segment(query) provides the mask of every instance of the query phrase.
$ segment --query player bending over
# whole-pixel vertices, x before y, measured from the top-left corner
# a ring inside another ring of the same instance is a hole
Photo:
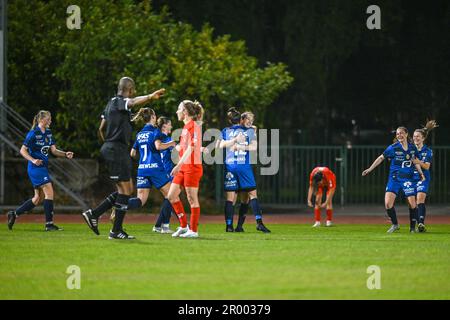
[[[336,177],[334,173],[327,167],[315,167],[310,174],[308,196],[308,206],[313,208],[312,198],[314,194],[316,196],[315,200],[314,209],[315,222],[313,227],[321,227],[321,209],[326,207],[326,213],[327,217],[326,226],[328,227],[332,226],[333,207],[332,203],[333,197],[335,193],[336,187]],[[327,190],[326,193],[326,199],[324,203],[322,203],[323,191],[326,187]]]

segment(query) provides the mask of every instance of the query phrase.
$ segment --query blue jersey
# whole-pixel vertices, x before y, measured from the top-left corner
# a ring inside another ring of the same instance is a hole
[[[174,165],[171,158],[171,154],[174,147],[170,147],[170,148],[160,151],[163,164],[165,172],[169,173],[169,175],[174,167]],[[158,133],[159,140],[163,143],[168,143],[172,141],[171,137],[163,133],[158,129],[156,130],[160,133]]]
[[[423,145],[422,149],[418,150],[418,154],[417,158],[423,162],[426,163],[432,163],[433,154],[432,149],[425,145]],[[422,168],[422,170],[425,176],[427,182],[431,180],[430,170],[426,170]],[[420,176],[417,170],[414,170],[414,180],[418,181],[420,180]]]
[[[50,130],[47,128],[43,134],[39,127],[35,127],[37,128],[30,130],[25,139],[22,145],[26,146],[31,157],[42,160],[44,165],[38,166],[34,165],[30,160],[28,164],[29,169],[32,169],[40,167],[48,167],[48,159],[49,151],[52,145],[55,145],[55,141]]]
[[[400,181],[407,181],[413,179],[414,169],[413,159],[418,157],[419,153],[416,147],[412,144],[408,143],[408,147],[406,151],[403,148],[400,142],[398,142],[391,145],[383,152],[383,156],[391,161],[390,167],[389,178]]]
[[[161,140],[161,132],[155,127],[151,125],[147,125],[136,135],[136,140],[134,144],[133,149],[139,150],[140,157],[139,161],[138,172],[138,176],[150,176],[156,172],[160,172],[164,168],[162,163],[160,151],[156,150],[154,142],[156,140]]]
[[[233,168],[237,166],[246,166],[251,168],[250,159],[250,152],[247,150],[235,151],[231,151],[231,149],[227,147],[225,157],[225,164],[226,168]],[[230,140],[236,137],[240,133],[244,134],[246,138],[245,142],[238,144],[246,146],[250,145],[256,138],[256,134],[254,129],[245,127],[238,125],[234,125],[234,126],[226,128],[222,130],[222,139],[226,140]]]

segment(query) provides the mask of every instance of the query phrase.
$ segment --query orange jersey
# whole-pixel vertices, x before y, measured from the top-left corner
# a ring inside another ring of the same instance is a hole
[[[318,188],[327,188],[328,190],[335,189],[336,187],[336,177],[334,173],[327,167],[316,167],[311,171],[309,182],[311,187],[313,184],[313,178],[315,174],[319,171],[323,171],[323,180],[318,184]]]
[[[183,127],[182,133],[180,139],[180,147],[181,147],[179,156],[181,160],[181,158],[188,148],[189,146],[193,148],[192,152],[188,159],[182,164],[181,171],[187,172],[196,171],[202,170],[202,159],[201,155],[202,137],[202,132],[201,125],[192,120]]]

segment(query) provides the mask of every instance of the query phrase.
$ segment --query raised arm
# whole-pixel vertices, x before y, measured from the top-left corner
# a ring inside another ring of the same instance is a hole
[[[150,102],[150,101],[159,99],[160,97],[164,95],[165,91],[165,89],[159,89],[151,94],[143,96],[140,96],[133,98],[128,99],[127,106],[129,108],[133,107],[134,106],[141,105]]]
[[[385,158],[384,155],[380,155],[372,164],[370,167],[362,172],[362,176],[366,176],[367,175],[371,172],[379,165],[383,162]]]

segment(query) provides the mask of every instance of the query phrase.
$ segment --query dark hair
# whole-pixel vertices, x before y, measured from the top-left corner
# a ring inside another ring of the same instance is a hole
[[[34,129],[39,123],[42,119],[46,117],[51,116],[51,113],[49,111],[43,110],[41,110],[34,116],[32,124],[32,129]]]
[[[316,194],[317,192],[319,183],[323,180],[323,172],[321,171],[317,171],[319,172],[316,172],[312,179],[313,181],[313,194]]]
[[[227,113],[228,121],[232,124],[237,124],[240,122],[241,118],[241,113],[234,107],[230,107],[232,108],[229,108]]]
[[[161,130],[164,125],[169,123],[170,122],[171,122],[170,118],[163,116],[162,116],[157,119],[157,127]]]
[[[192,117],[193,120],[197,121],[202,119],[204,111],[202,105],[197,101],[191,102],[193,101],[188,100],[184,100],[183,103],[183,105],[189,116]]]
[[[429,132],[438,127],[437,122],[434,120],[427,120],[427,121],[426,125],[422,128],[420,129],[416,129],[415,132],[417,132],[421,133],[425,141],[427,139]]]
[[[136,113],[132,119],[133,122],[137,122],[142,121],[146,123],[147,123],[151,120],[152,116],[155,116],[156,118],[156,115],[153,109],[149,108],[140,108],[137,114]]]

